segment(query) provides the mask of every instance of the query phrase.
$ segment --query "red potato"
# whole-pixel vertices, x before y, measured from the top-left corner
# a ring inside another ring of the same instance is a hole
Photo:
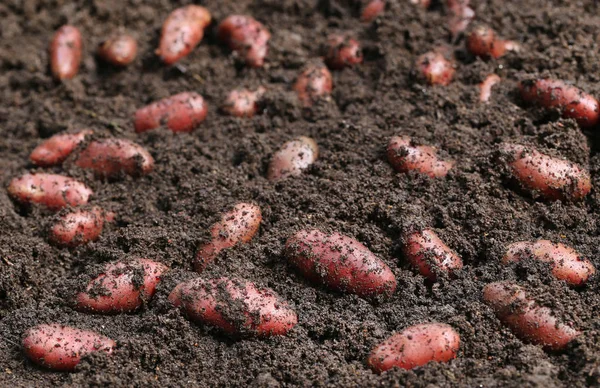
[[[430,323],[411,326],[401,332],[390,337],[373,349],[367,361],[369,365],[375,372],[380,373],[395,367],[403,369],[412,369],[416,367],[425,365],[430,362],[447,362],[456,358],[460,345],[460,336],[450,325],[438,323]]]
[[[363,62],[363,56],[360,45],[356,40],[351,38],[340,35],[331,35],[328,40],[329,48],[325,60],[328,66],[333,69],[337,69],[337,70],[352,66]]]
[[[419,5],[424,8],[427,9],[431,4],[431,0],[410,0],[410,3],[415,5]]]
[[[173,290],[168,299],[177,307],[181,307],[189,319],[195,322],[215,326],[227,333],[235,335],[248,334],[263,337],[278,335],[285,335],[298,323],[297,313],[270,288],[260,288],[249,281],[225,278],[206,280],[198,278],[180,284]]]
[[[205,120],[208,110],[204,98],[195,92],[184,92],[166,98],[139,109],[136,111],[134,121],[135,131],[139,133],[144,132],[165,125],[173,132],[190,132],[199,124]]]
[[[333,86],[332,76],[328,69],[324,65],[311,64],[299,75],[294,85],[294,89],[297,93],[300,100],[305,107],[311,107],[318,99],[328,97],[331,93]]]
[[[200,273],[213,261],[222,250],[229,248],[241,243],[248,243],[258,231],[262,218],[260,207],[250,203],[239,203],[230,211],[224,214],[219,222],[215,223],[211,228],[211,232],[212,240],[208,243],[201,246],[195,259],[194,266],[196,271]]]
[[[103,352],[110,355],[116,346],[115,341],[92,331],[82,330],[72,327],[55,324],[42,324],[34,327],[28,330],[24,335],[22,343],[25,353],[33,362],[46,368],[58,371],[73,371],[84,356],[94,352]]]
[[[403,251],[405,256],[413,266],[419,270],[420,274],[432,281],[436,280],[439,274],[446,273],[451,275],[455,271],[461,269],[463,265],[462,259],[440,239],[434,231],[427,229],[420,232],[412,233],[406,236]]]
[[[131,36],[126,34],[122,34],[110,38],[99,45],[97,51],[97,55],[103,60],[116,66],[121,66],[123,67],[128,65],[134,61],[137,55],[138,46],[136,40]]]
[[[158,49],[155,52],[165,64],[169,65],[173,64],[189,54],[200,42],[204,35],[204,30],[211,22],[212,17],[210,13],[206,8],[196,5],[189,5],[173,10],[163,24],[161,32],[161,36]]]
[[[579,200],[586,196],[591,190],[591,179],[588,171],[576,164],[568,161],[543,154],[532,148],[514,144],[504,144],[500,147],[504,153],[508,154],[511,159],[509,165],[513,175],[526,190],[538,192],[547,200]]]
[[[369,23],[373,21],[384,12],[386,4],[384,0],[371,0],[363,9],[361,15],[360,20],[365,23]]]
[[[475,16],[475,13],[471,7],[469,7],[470,0],[446,0],[446,5],[448,10],[449,16],[449,24],[448,24],[452,37],[456,38],[461,32],[465,31]]]
[[[585,128],[595,127],[600,122],[600,108],[598,100],[575,86],[569,85],[562,80],[542,79],[523,81],[519,83],[519,88],[522,99],[527,102],[537,105],[549,110],[556,109],[560,111],[563,118],[571,118],[577,121],[580,127]]]
[[[548,240],[539,240],[535,242],[524,241],[511,244],[502,260],[504,264],[515,262],[530,258],[545,262],[550,263],[553,275],[558,279],[563,280],[573,286],[580,286],[586,283],[596,272],[594,265],[588,259],[581,257],[579,253],[572,248],[560,243],[553,243]]]
[[[90,130],[83,130],[77,133],[63,133],[55,135],[44,141],[33,150],[30,156],[30,160],[36,165],[46,167],[57,165],[62,163],[85,138],[86,136],[90,135],[94,132]]]
[[[313,164],[318,157],[319,151],[318,146],[312,138],[302,136],[284,144],[281,149],[274,154],[269,165],[267,176],[268,180],[278,180],[293,176],[297,176],[301,174],[303,170]]]
[[[394,293],[397,284],[395,276],[388,266],[367,248],[355,239],[337,233],[327,234],[315,229],[300,231],[286,241],[286,253],[289,261],[294,266],[307,278],[315,282],[320,283],[334,290],[356,294],[361,297],[369,298],[381,295],[387,297]]]
[[[483,58],[492,58],[496,59],[503,56],[510,51],[517,51],[521,48],[516,42],[500,39],[496,35],[495,31],[489,27],[482,25],[478,25],[471,30],[467,37],[466,42],[467,49],[474,55]]]
[[[534,301],[527,297],[525,290],[516,284],[509,282],[495,282],[483,287],[483,298],[486,303],[491,306],[498,318],[514,332],[519,338],[537,345],[541,345],[548,350],[560,350],[582,333],[577,330],[560,322],[554,317],[550,308],[540,306]]]
[[[140,258],[129,262],[114,262],[106,264],[102,273],[88,284],[85,291],[78,294],[76,298],[76,308],[81,311],[108,314],[127,312],[133,311],[142,306],[144,302],[152,298],[163,273],[168,270],[168,267],[160,263],[147,259]]]
[[[445,58],[443,54],[436,52],[428,52],[418,57],[416,64],[416,68],[429,84],[446,86],[452,81],[455,71],[453,63]]]
[[[492,87],[501,81],[501,78],[495,74],[489,74],[486,78],[479,86],[480,90],[480,102],[488,102],[491,96],[491,91]]]
[[[93,141],[80,153],[75,163],[81,168],[94,170],[97,176],[112,177],[123,173],[134,176],[139,176],[150,173],[154,166],[154,160],[148,151],[143,147],[135,143],[125,139],[104,139]]]
[[[8,187],[8,192],[11,197],[20,202],[28,204],[34,203],[43,205],[52,210],[58,210],[67,206],[78,206],[85,205],[93,193],[86,185],[72,178],[60,175],[44,173],[39,173],[35,174],[26,174],[11,181]]]
[[[387,154],[388,160],[395,170],[399,172],[406,173],[412,171],[427,175],[433,178],[444,177],[454,166],[454,161],[448,161],[440,160],[437,156],[437,151],[434,147],[422,145],[413,145],[410,137],[400,136],[395,136],[390,141],[387,148]]]
[[[259,111],[259,101],[267,90],[262,86],[253,91],[246,89],[239,89],[231,91],[226,100],[222,108],[224,112],[232,116],[249,118],[254,116]]]
[[[74,247],[87,244],[92,241],[96,241],[101,234],[104,226],[104,222],[107,221],[104,211],[98,207],[95,207],[90,210],[78,210],[65,214],[55,224],[51,226],[49,233],[49,240],[56,245],[68,247]]]
[[[221,22],[218,27],[217,36],[219,40],[228,45],[231,50],[238,52],[250,67],[259,67],[263,66],[265,58],[268,52],[268,45],[271,35],[265,26],[250,16],[242,15],[231,15]]]
[[[75,26],[65,25],[60,28],[54,35],[49,47],[51,70],[54,77],[59,80],[71,79],[77,74],[81,62],[82,50],[82,39],[80,31]]]

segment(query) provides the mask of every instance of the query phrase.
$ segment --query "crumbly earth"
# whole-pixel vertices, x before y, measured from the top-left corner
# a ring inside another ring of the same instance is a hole
[[[530,262],[505,267],[499,263],[506,246],[514,241],[543,238],[571,245],[599,266],[600,160],[595,133],[583,133],[573,121],[522,104],[515,92],[515,81],[534,75],[550,75],[573,82],[592,95],[600,95],[598,52],[600,26],[599,5],[593,0],[472,1],[478,21],[490,24],[503,37],[521,42],[524,49],[498,60],[478,61],[465,54],[462,40],[450,46],[446,12],[439,3],[425,11],[406,0],[390,1],[386,15],[369,26],[359,23],[359,0],[203,0],[217,22],[232,13],[249,13],[265,24],[273,34],[266,67],[250,70],[216,40],[214,22],[199,47],[177,66],[165,68],[154,55],[162,23],[172,9],[189,1],[147,0],[2,0],[0,9],[0,180],[4,188],[17,174],[38,170],[28,163],[28,154],[44,138],[60,131],[91,128],[99,133],[131,139],[147,147],[156,160],[156,171],[145,177],[102,181],[73,165],[73,157],[52,171],[79,178],[96,191],[92,202],[118,214],[116,223],[106,229],[99,241],[76,249],[63,249],[47,244],[47,228],[58,216],[43,209],[19,207],[0,189],[0,386],[64,386],[167,387],[184,386],[395,386],[576,387],[600,384],[600,300],[598,280],[578,290],[552,278],[547,266]],[[225,251],[202,277],[241,277],[273,289],[296,309],[300,322],[288,337],[266,339],[230,338],[213,329],[191,323],[166,300],[176,283],[198,276],[190,268],[197,246],[209,238],[209,226],[239,201],[253,201],[262,207],[263,223],[257,236],[248,244]],[[377,303],[323,289],[306,281],[289,267],[282,253],[285,239],[305,226],[340,232],[358,239],[391,267],[398,279],[398,290],[389,301]],[[110,316],[74,312],[70,296],[103,262],[143,256],[171,266],[153,299],[140,312]],[[593,192],[581,203],[544,202],[516,189],[497,155],[498,142],[515,141],[590,167]],[[516,338],[480,299],[484,284],[507,278],[527,287],[542,305],[552,307],[563,320],[580,328],[584,334],[561,353],[552,354]],[[364,363],[372,347],[393,333],[413,324],[436,321],[450,324],[462,335],[459,356],[447,364],[432,364],[409,371],[395,369],[377,376]],[[97,331],[118,341],[114,356],[94,355],[86,358],[75,373],[53,373],[36,367],[24,357],[20,344],[22,332],[35,324],[57,322]],[[290,88],[301,67],[318,56],[330,32],[351,32],[364,46],[365,64],[333,73],[334,89],[331,99],[305,111]],[[401,255],[400,232],[415,225],[431,227],[464,258],[465,268],[454,278],[427,285]],[[207,120],[191,134],[174,134],[162,129],[135,135],[131,114],[146,103],[183,91],[199,91],[211,105]],[[457,160],[454,170],[444,179],[395,173],[385,159],[385,147],[391,135],[411,135],[419,142],[439,147],[441,156]],[[79,76],[60,84],[49,76],[47,46],[53,32],[67,21],[81,29],[86,47]],[[269,158],[284,142],[301,135],[314,137],[321,148],[319,160],[300,177],[272,183],[265,179]],[[443,44],[453,49],[457,61],[456,80],[446,87],[428,87],[418,80],[412,66],[416,56]],[[139,38],[140,55],[133,65],[120,71],[94,60],[95,45],[122,28]],[[223,116],[217,109],[232,88],[267,86],[264,110],[251,120]],[[477,84],[494,71],[504,80],[493,89],[490,104],[479,104]]]

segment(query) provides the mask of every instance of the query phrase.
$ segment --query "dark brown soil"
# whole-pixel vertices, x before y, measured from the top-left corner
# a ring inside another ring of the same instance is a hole
[[[93,129],[103,134],[128,138],[147,146],[156,160],[156,170],[144,178],[101,182],[71,163],[50,170],[80,178],[96,191],[92,202],[119,214],[117,223],[105,230],[99,241],[74,250],[49,246],[45,231],[55,216],[42,208],[24,209],[12,203],[4,189],[0,191],[0,386],[253,386],[373,386],[377,385],[499,387],[599,385],[600,379],[600,300],[598,280],[577,291],[551,277],[547,267],[530,263],[505,268],[498,263],[508,243],[541,237],[570,244],[599,266],[600,162],[593,134],[583,134],[573,121],[524,106],[515,95],[515,81],[530,75],[546,74],[572,81],[591,94],[600,95],[598,52],[600,9],[594,0],[473,1],[478,21],[488,23],[504,37],[522,42],[524,50],[496,61],[473,60],[464,53],[462,41],[454,47],[458,65],[455,81],[447,87],[428,87],[416,80],[412,65],[417,55],[449,42],[445,11],[439,3],[426,12],[404,0],[391,1],[384,17],[367,27],[358,21],[359,0],[203,0],[217,21],[234,12],[252,14],[273,32],[267,67],[248,70],[214,39],[214,23],[200,46],[177,66],[165,69],[153,54],[161,25],[170,11],[188,1],[148,0],[2,0],[0,4],[0,176],[3,188],[17,175],[34,170],[27,156],[40,140],[62,130]],[[195,277],[190,265],[198,244],[209,237],[208,227],[238,201],[256,201],[263,210],[264,223],[252,242],[229,250],[201,276],[241,277],[272,288],[295,307],[300,322],[288,337],[267,339],[230,339],[212,329],[190,323],[165,299],[177,282]],[[339,231],[360,240],[393,269],[400,285],[391,300],[377,304],[310,285],[287,266],[281,250],[287,237],[307,226]],[[69,297],[78,281],[106,261],[138,256],[151,258],[172,266],[154,298],[141,312],[112,316],[91,315],[72,311]],[[583,203],[546,203],[513,189],[497,159],[497,143],[508,140],[534,145],[547,152],[590,166],[595,188]],[[481,301],[482,286],[497,279],[512,279],[529,288],[542,304],[551,307],[585,333],[562,353],[550,354],[513,336]],[[372,346],[409,325],[432,321],[449,323],[459,331],[462,341],[458,358],[447,364],[431,364],[411,371],[395,370],[376,376],[364,363]],[[33,324],[59,322],[97,331],[118,341],[119,347],[112,357],[97,355],[85,359],[74,373],[52,373],[36,367],[22,355],[21,334]],[[290,87],[302,66],[321,54],[319,47],[333,31],[351,31],[364,46],[365,64],[334,73],[333,99],[304,112]],[[429,285],[404,261],[399,248],[400,231],[415,224],[432,227],[463,259],[467,267],[456,278]],[[181,91],[199,91],[211,105],[207,120],[192,134],[173,134],[163,129],[135,135],[131,116],[137,107]],[[384,149],[393,134],[410,135],[421,142],[438,146],[443,156],[457,159],[457,166],[446,178],[434,180],[413,174],[396,174],[385,160]],[[79,76],[61,85],[50,78],[46,48],[54,30],[68,22],[81,28],[85,43],[85,57]],[[320,159],[303,176],[273,184],[264,178],[269,158],[281,144],[300,134],[315,137],[321,149]],[[115,70],[93,59],[96,45],[121,27],[138,37],[141,56],[126,70]],[[229,90],[241,86],[255,87],[262,84],[269,88],[264,111],[253,119],[241,120],[224,116],[217,109]],[[503,78],[487,106],[478,102],[478,82],[494,71]]]

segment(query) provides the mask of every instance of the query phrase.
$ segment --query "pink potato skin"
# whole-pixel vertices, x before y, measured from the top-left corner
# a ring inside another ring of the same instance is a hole
[[[54,77],[59,80],[72,79],[77,74],[81,62],[82,50],[82,39],[80,31],[75,26],[65,25],[56,31],[49,47],[51,71]]]
[[[194,267],[197,272],[201,273],[213,261],[222,250],[235,246],[236,244],[249,242],[258,231],[262,218],[260,207],[254,204],[248,203],[239,203],[230,211],[223,215],[221,221],[214,224],[211,228],[211,233],[212,239],[209,243],[202,245],[199,249],[194,262]]]
[[[554,316],[550,308],[538,306],[534,301],[527,297],[525,290],[516,284],[509,282],[495,282],[483,287],[483,300],[490,305],[500,320],[506,325],[521,339],[543,347],[547,350],[555,351],[563,349],[568,343],[581,334],[578,330],[559,322]]]
[[[49,233],[49,240],[56,245],[68,247],[74,247],[86,244],[92,241],[96,241],[101,235],[106,217],[104,211],[98,207],[95,207],[90,210],[75,210],[62,216],[59,221],[52,226]]]
[[[223,278],[208,280],[198,278],[180,284],[173,290],[168,299],[177,307],[181,307],[189,319],[195,322],[216,326],[228,334],[248,334],[263,337],[278,335],[286,335],[297,323],[298,319],[296,314],[273,290],[266,288],[259,288],[253,283],[243,280]]]
[[[445,58],[443,54],[435,52],[428,52],[418,57],[416,63],[416,67],[419,72],[430,85],[438,85],[445,86],[449,85],[453,78],[455,71],[453,63]]]
[[[369,23],[373,21],[384,12],[385,8],[385,0],[370,0],[363,9],[361,14],[360,19],[363,23]]]
[[[412,265],[417,268],[420,274],[432,281],[436,280],[438,275],[442,273],[446,273],[450,275],[455,271],[461,269],[463,265],[462,259],[439,238],[436,233],[431,230],[427,229],[420,232],[412,233],[405,238],[405,244],[403,248],[404,254]]]
[[[315,229],[300,231],[286,241],[286,254],[290,263],[295,267],[309,280],[322,284],[333,290],[352,293],[364,298],[370,298],[382,295],[387,298],[394,293],[397,284],[395,276],[389,267],[366,247],[356,240],[338,233],[327,234]]]
[[[355,65],[359,64],[363,62],[363,57],[360,45],[357,40],[341,35],[331,35],[328,40],[329,48],[325,59],[327,64],[330,68],[338,70]]]
[[[94,132],[90,130],[83,130],[77,133],[63,133],[57,134],[44,141],[34,149],[30,155],[30,159],[35,165],[43,167],[48,167],[60,164],[64,161],[85,138],[86,136],[90,135]]]
[[[138,48],[136,40],[131,36],[126,34],[122,34],[110,38],[99,45],[97,51],[97,55],[103,60],[114,65],[123,67],[128,65],[134,61],[136,57]]]
[[[110,355],[116,346],[115,341],[94,332],[56,324],[42,324],[34,327],[28,330],[24,335],[22,343],[25,354],[35,363],[49,369],[57,371],[73,371],[81,360],[81,358],[93,352],[104,352]]]
[[[569,161],[543,154],[533,148],[515,144],[506,143],[501,146],[501,150],[513,159],[509,164],[513,175],[526,190],[539,192],[546,200],[581,200],[591,191],[591,180],[589,172],[578,165]]]
[[[247,89],[240,89],[231,91],[226,100],[222,108],[224,112],[232,116],[249,118],[254,116],[259,111],[259,101],[267,90],[263,87],[259,87],[255,92]]]
[[[267,178],[274,181],[287,178],[287,177],[300,175],[304,169],[308,168],[318,158],[319,152],[318,146],[312,138],[301,136],[301,137],[285,143],[280,150],[275,153],[271,160],[267,174]]]
[[[203,97],[196,93],[192,92],[183,92],[153,103],[136,111],[134,121],[135,131],[139,133],[144,132],[165,125],[173,132],[190,132],[199,124],[205,120],[208,110],[207,106]]]
[[[72,178],[60,175],[43,173],[26,174],[11,181],[8,187],[8,194],[19,202],[29,204],[34,203],[43,205],[52,210],[59,210],[67,206],[78,206],[85,205],[88,201],[93,192],[84,184]]]
[[[542,79],[523,81],[519,83],[519,88],[522,99],[527,102],[537,105],[549,110],[554,109],[558,109],[561,113],[563,118],[572,118],[583,128],[591,128],[597,126],[600,120],[600,106],[597,99],[578,88],[567,84],[562,80],[546,79]]]
[[[596,272],[594,265],[587,259],[582,257],[572,248],[560,243],[554,243],[548,240],[539,240],[535,242],[524,241],[511,244],[502,260],[504,264],[512,262],[517,262],[529,258],[531,258],[545,262],[550,263],[552,270],[552,274],[558,279],[566,281],[570,286],[583,286]]]
[[[231,15],[221,22],[218,27],[217,36],[220,41],[228,45],[229,49],[239,52],[249,66],[254,67],[262,67],[268,52],[268,45],[271,35],[265,26],[250,16],[242,15]]]
[[[390,141],[387,148],[387,152],[388,160],[395,170],[399,172],[406,173],[412,171],[427,175],[433,178],[444,177],[451,170],[455,163],[451,161],[440,160],[437,156],[437,152],[434,147],[422,145],[413,145],[410,138],[403,136],[395,136]]]
[[[403,369],[412,369],[416,367],[425,365],[430,362],[448,362],[456,357],[460,346],[460,336],[450,325],[438,323],[430,323],[411,326],[401,332],[390,337],[373,349],[367,361],[368,365],[376,372],[380,373],[395,367]]]
[[[498,75],[494,74],[489,74],[482,83],[479,84],[480,92],[480,101],[486,103],[488,102],[491,96],[492,87],[501,81],[501,79]]]
[[[135,143],[125,139],[104,139],[93,141],[80,153],[75,163],[78,166],[85,169],[93,169],[97,176],[112,177],[122,172],[129,175],[136,176],[140,176],[151,172],[154,166],[154,160],[148,151],[143,147]]]
[[[486,58],[492,58],[497,59],[505,55],[509,51],[519,51],[519,46],[516,42],[499,39],[496,35],[495,31],[488,27],[483,25],[478,25],[471,30],[467,36],[466,45],[469,52],[477,57]]]
[[[136,310],[146,301],[152,298],[163,273],[168,270],[168,267],[160,263],[147,259],[140,258],[127,262],[114,262],[106,264],[103,273],[89,282],[84,292],[80,292],[76,298],[76,308],[81,311],[106,314],[129,312]]]
[[[311,64],[299,75],[293,87],[297,94],[299,99],[304,107],[310,107],[319,99],[330,95],[333,87],[332,75],[326,67],[322,65]]]
[[[469,6],[470,0],[446,0],[446,6],[449,12],[449,19],[448,24],[452,37],[455,38],[461,33],[466,30],[475,16],[474,10]]]
[[[194,5],[188,5],[174,10],[167,18],[162,27],[160,40],[158,49],[155,52],[165,64],[171,65],[188,55],[200,42],[204,35],[204,30],[211,22],[212,17],[209,11],[205,7]]]

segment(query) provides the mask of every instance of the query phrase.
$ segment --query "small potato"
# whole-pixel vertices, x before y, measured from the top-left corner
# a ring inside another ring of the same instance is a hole
[[[87,244],[92,241],[96,241],[101,235],[106,217],[102,209],[95,207],[90,210],[76,210],[62,216],[51,228],[49,234],[49,240],[56,245],[68,247],[74,247]]]
[[[305,107],[311,107],[318,99],[326,97],[330,95],[333,88],[332,76],[328,69],[324,65],[311,64],[305,68],[301,74],[298,77],[294,85],[294,89],[297,93],[300,100]]]
[[[93,193],[86,185],[72,178],[60,175],[43,173],[26,174],[18,178],[14,178],[10,183],[8,187],[8,193],[14,199],[22,203],[29,204],[35,203],[43,205],[52,210],[58,210],[67,206],[78,206],[85,205]]]
[[[387,148],[387,152],[388,160],[395,170],[402,173],[406,173],[412,171],[427,175],[433,178],[442,177],[446,176],[455,163],[452,161],[446,161],[438,159],[436,150],[434,147],[422,145],[413,145],[410,137],[400,136],[395,136],[390,141]]]
[[[196,5],[189,5],[173,10],[165,21],[162,27],[160,40],[158,49],[155,52],[165,64],[171,65],[188,55],[200,42],[204,35],[204,30],[211,22],[212,17],[210,13],[206,8]]]
[[[80,153],[75,163],[81,168],[93,170],[98,176],[105,177],[113,177],[123,173],[134,176],[140,176],[151,172],[154,166],[154,160],[148,151],[143,147],[135,143],[125,139],[104,139],[93,141]]]
[[[518,51],[520,48],[516,42],[499,39],[494,30],[487,26],[482,25],[478,25],[471,30],[467,37],[466,44],[468,51],[474,55],[483,58],[492,58],[497,59],[503,56],[510,51]]]
[[[180,284],[173,290],[168,299],[177,307],[181,307],[189,319],[195,322],[216,326],[228,334],[237,335],[245,334],[262,337],[278,335],[286,335],[297,323],[298,319],[295,311],[272,290],[268,288],[259,288],[253,283],[243,280],[224,278],[208,280],[198,278]]]
[[[600,120],[600,107],[597,99],[574,86],[569,85],[563,81],[559,80],[547,79],[542,79],[523,81],[519,83],[519,88],[522,99],[527,102],[537,105],[549,110],[559,110],[563,118],[572,118],[583,128],[591,128],[597,126]]]
[[[218,27],[217,35],[218,39],[224,43],[231,49],[239,53],[244,59],[247,64],[252,67],[259,67],[263,66],[268,50],[268,45],[271,35],[265,26],[250,16],[242,15],[231,15],[221,22]]]
[[[76,298],[76,308],[81,311],[106,314],[129,312],[136,310],[153,297],[154,293],[163,273],[169,269],[166,265],[150,260],[141,258],[126,262],[114,262],[106,264],[102,274],[89,282],[84,292],[80,292]]]
[[[415,5],[419,5],[424,8],[427,9],[431,4],[431,0],[410,0],[410,3]]]
[[[491,96],[491,91],[492,87],[501,81],[501,78],[495,74],[489,74],[486,78],[479,86],[480,90],[480,102],[488,102]]]
[[[405,256],[414,267],[418,269],[420,273],[431,281],[435,281],[438,275],[444,273],[451,274],[455,271],[461,269],[463,265],[462,259],[439,238],[436,233],[431,230],[427,229],[420,232],[412,233],[405,237],[403,251]]]
[[[447,60],[441,53],[433,52],[428,52],[418,57],[416,63],[416,67],[419,72],[430,85],[439,85],[446,86],[451,82],[455,72],[454,66],[452,62]]]
[[[449,15],[449,22],[448,24],[452,37],[455,38],[461,33],[466,30],[470,23],[475,18],[475,13],[471,7],[469,7],[470,0],[445,0]]]
[[[363,9],[361,15],[360,20],[364,23],[370,23],[383,13],[385,9],[385,0],[370,0]]]
[[[128,65],[134,61],[136,57],[138,48],[136,40],[132,36],[125,34],[114,36],[103,42],[98,46],[97,53],[98,57],[105,61],[114,65],[123,67]]]
[[[511,160],[509,164],[512,174],[526,190],[538,192],[547,200],[579,200],[586,196],[591,190],[591,179],[588,171],[576,164],[568,161],[543,154],[532,148],[514,144],[506,144],[501,145],[501,151],[508,155]]]
[[[71,79],[77,74],[81,62],[82,50],[82,39],[80,31],[75,26],[65,25],[56,31],[49,47],[51,70],[54,77],[59,80]]]
[[[24,353],[35,363],[49,369],[57,371],[73,371],[79,363],[82,357],[94,352],[104,352],[110,355],[116,346],[115,341],[94,332],[56,324],[42,324],[34,327],[28,330],[24,335],[22,343],[24,349]]]
[[[388,266],[366,247],[356,240],[338,233],[327,234],[315,229],[300,231],[286,241],[286,255],[291,264],[299,270],[304,276],[313,281],[324,285],[331,289],[344,292],[352,293],[364,298],[376,297],[380,295],[387,297],[394,293],[397,284],[395,276]]]
[[[194,266],[196,271],[200,273],[212,262],[223,249],[229,248],[235,246],[236,244],[249,242],[258,231],[262,218],[260,207],[250,203],[239,203],[229,212],[225,213],[220,221],[214,224],[211,228],[211,232],[212,240],[208,243],[201,246],[195,259]]]
[[[33,150],[30,156],[30,160],[37,166],[47,167],[61,164],[86,137],[94,132],[90,130],[83,130],[77,133],[63,133],[55,135],[44,141]]]
[[[139,109],[136,111],[134,121],[135,131],[139,133],[144,132],[165,125],[173,132],[190,132],[199,124],[205,120],[208,110],[204,98],[195,92],[184,92],[166,98]]]
[[[328,40],[329,48],[325,60],[329,67],[337,70],[352,66],[363,62],[363,55],[359,43],[354,39],[340,35],[331,35]]]
[[[553,275],[558,279],[566,281],[569,285],[578,286],[585,284],[596,271],[594,265],[587,259],[582,257],[572,248],[560,243],[553,243],[548,240],[539,240],[535,242],[524,241],[511,244],[502,260],[504,264],[512,262],[516,262],[530,258],[549,263],[551,265]]]
[[[375,372],[380,373],[395,367],[403,369],[412,369],[416,367],[425,365],[430,362],[447,362],[456,358],[460,345],[460,336],[450,325],[439,323],[430,323],[411,326],[399,333],[392,336],[374,348],[367,361],[369,365]]]
[[[282,148],[273,155],[267,174],[268,180],[278,180],[293,176],[297,176],[301,174],[303,170],[313,164],[318,157],[319,151],[318,146],[312,138],[302,136],[294,140],[285,143]]]
[[[259,87],[255,92],[247,89],[239,89],[231,91],[227,98],[222,108],[224,112],[232,116],[249,118],[254,116],[259,111],[259,101],[267,90],[263,87]]]
[[[553,316],[551,308],[540,306],[534,301],[527,297],[525,290],[516,284],[509,282],[495,282],[483,287],[483,298],[486,303],[491,306],[498,318],[514,332],[521,339],[543,347],[548,350],[561,350],[576,337],[582,333],[577,330],[560,322]]]

